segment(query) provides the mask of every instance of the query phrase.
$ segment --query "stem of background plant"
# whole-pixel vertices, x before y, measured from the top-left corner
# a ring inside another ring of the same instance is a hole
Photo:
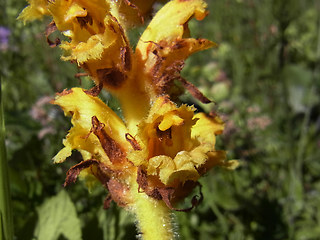
[[[139,234],[139,239],[148,240],[171,240],[175,239],[175,234],[173,226],[172,212],[166,205],[163,201],[156,200],[148,196],[142,192],[138,192],[138,184],[134,181],[131,188],[134,200],[134,204],[131,209],[135,215],[137,221]]]
[[[9,181],[8,172],[8,166],[6,156],[5,137],[4,139],[5,134],[4,115],[3,111],[2,90],[2,79],[0,75],[0,238],[6,240],[13,240],[13,226],[12,211],[10,197]]]

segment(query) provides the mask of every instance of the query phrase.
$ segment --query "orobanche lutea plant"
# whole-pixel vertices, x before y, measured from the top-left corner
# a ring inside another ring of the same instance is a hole
[[[216,114],[195,113],[196,107],[176,103],[182,87],[186,89],[196,98],[205,103],[211,102],[195,87],[179,75],[186,58],[193,53],[216,45],[207,39],[194,39],[189,36],[188,22],[192,17],[201,20],[207,15],[206,4],[203,0],[172,0],[165,4],[152,19],[137,43],[135,50],[130,47],[127,32],[132,28],[142,23],[151,15],[152,7],[155,1],[131,0],[29,0],[30,5],[23,10],[19,18],[26,22],[48,15],[53,19],[46,29],[47,41],[52,46],[59,45],[64,51],[63,59],[75,63],[86,72],[95,83],[95,87],[89,90],[74,88],[58,93],[53,103],[60,106],[67,116],[71,116],[72,127],[63,142],[64,147],[54,158],[54,163],[61,163],[76,150],[81,153],[83,160],[71,168],[67,173],[65,186],[76,181],[78,176],[91,184],[92,176],[106,188],[109,194],[105,199],[104,206],[108,207],[112,200],[136,216],[141,239],[172,239],[176,237],[172,225],[171,211],[189,211],[202,200],[201,187],[197,180],[210,169],[217,165],[232,169],[237,165],[237,161],[225,161],[225,152],[215,149],[216,135],[223,133],[224,124]],[[122,119],[97,97],[102,89],[111,93],[119,100],[123,114]],[[192,198],[189,209],[178,209],[175,204],[183,200],[197,185],[200,189],[200,195]],[[50,40],[50,34],[57,30],[67,37],[68,41]]]

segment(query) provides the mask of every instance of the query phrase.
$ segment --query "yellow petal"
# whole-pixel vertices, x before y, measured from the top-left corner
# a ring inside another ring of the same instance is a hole
[[[54,159],[55,162],[60,162],[62,161],[71,154],[71,150],[76,149],[81,150],[84,158],[94,157],[102,161],[108,161],[110,164],[110,158],[100,140],[95,134],[90,132],[93,127],[93,117],[96,117],[104,126],[103,131],[125,151],[129,144],[126,140],[125,135],[128,132],[124,124],[120,118],[106,105],[98,98],[85,93],[83,89],[77,88],[73,88],[72,90],[63,92],[61,95],[58,95],[54,103],[60,106],[64,110],[65,114],[71,114],[73,127],[70,130],[64,142],[65,148],[60,151]]]
[[[240,166],[240,162],[237,160],[229,160],[225,162],[224,167],[229,170],[234,170]]]
[[[163,7],[159,10],[144,32],[140,39],[139,44],[143,44],[143,41],[147,41],[160,42],[161,40],[165,40],[169,42],[178,38],[182,38],[184,31],[184,24],[194,15],[198,20],[202,20],[206,15],[206,10],[207,4],[202,0],[193,0],[185,1],[173,0],[168,3]]]
[[[84,8],[79,5],[75,3],[70,6],[70,7],[67,11],[64,17],[64,21],[68,22],[72,20],[77,17],[86,17],[88,13],[87,12]]]
[[[72,49],[72,51],[71,56],[63,58],[65,59],[63,60],[75,60],[79,63],[77,64],[82,64],[87,61],[90,60],[101,59],[105,48],[107,47],[114,42],[114,38],[113,41],[104,41],[108,44],[104,46],[103,36],[102,34],[98,34],[90,37],[87,42],[82,42],[78,43],[74,48],[70,44],[70,48],[65,46],[62,47],[66,49]]]
[[[184,105],[178,107],[166,97],[159,97],[154,103],[147,118],[139,125],[139,131],[137,135],[143,144],[142,150],[134,151],[127,156],[136,166],[144,166],[149,175],[157,176],[161,182],[167,186],[175,187],[187,181],[197,181],[199,177],[208,171],[212,167],[219,165],[230,169],[236,167],[237,161],[229,162],[225,161],[226,155],[224,151],[219,151],[215,150],[215,136],[223,131],[224,124],[218,116],[211,117],[203,113],[194,114],[195,108]]]
[[[180,49],[178,55],[184,55],[182,56],[176,56],[175,60],[186,58],[186,53],[190,54],[193,52],[213,46],[215,44],[207,40],[186,39],[181,42],[184,36],[186,29],[186,25],[192,16],[201,21],[207,14],[206,9],[207,4],[201,0],[195,0],[183,1],[175,0],[169,2],[159,10],[146,29],[140,39],[137,46],[137,50],[141,55],[142,59],[147,59],[149,53],[152,53],[154,49],[157,49],[169,46],[170,50],[168,49],[164,50],[168,53],[164,53],[161,55],[167,55],[176,50]],[[180,50],[184,49],[184,51]]]
[[[195,52],[209,48],[217,44],[205,39],[199,39],[187,38],[188,26],[188,22],[193,16],[200,20],[206,16],[206,3],[201,0],[192,0],[184,1],[174,0],[169,2],[159,10],[146,29],[140,38],[135,51],[134,56],[138,66],[137,69],[144,69],[144,72],[138,72],[138,79],[142,79],[147,89],[150,89],[148,93],[152,101],[157,97],[166,94],[171,94],[174,80],[179,79],[181,69],[186,58]]]
[[[209,142],[213,144],[214,146],[215,142],[215,136],[220,134],[222,133],[224,128],[224,124],[222,120],[217,116],[213,117],[207,116],[207,115],[203,113],[199,113],[194,116],[194,119],[198,119],[197,120],[196,124],[192,127],[191,135],[192,133],[192,138],[197,138],[202,142]]]
[[[48,9],[47,9],[49,2],[48,0],[29,0],[29,6],[25,7],[18,17],[18,19],[20,19],[24,21],[25,24],[26,22],[27,21],[32,21],[37,19],[41,19],[44,15],[49,15]]]
[[[64,138],[63,143],[65,147],[61,150],[59,152],[53,159],[54,163],[60,163],[64,162],[66,158],[70,157],[72,153],[72,147]]]
[[[173,159],[167,156],[162,155],[153,157],[154,158],[149,159],[149,162],[147,170],[148,174],[153,175],[158,175],[161,182],[168,186],[175,184],[183,183],[188,180],[197,181],[200,176],[195,168],[194,164],[193,164],[191,155],[187,151],[182,151],[177,154],[175,158]]]

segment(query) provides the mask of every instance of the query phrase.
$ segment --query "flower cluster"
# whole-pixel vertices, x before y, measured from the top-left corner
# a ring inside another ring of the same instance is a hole
[[[9,45],[9,38],[11,34],[11,33],[10,29],[7,28],[3,26],[0,26],[0,51],[6,51],[8,49]]]
[[[93,176],[110,192],[105,202],[106,208],[113,199],[117,204],[137,213],[139,221],[143,222],[146,217],[139,207],[149,202],[150,209],[158,207],[179,210],[186,210],[174,208],[174,204],[189,194],[194,187],[198,186],[198,179],[212,167],[218,165],[234,168],[238,162],[225,160],[225,152],[214,149],[216,136],[222,133],[224,125],[217,115],[207,115],[203,113],[195,113],[196,109],[192,106],[180,105],[174,102],[179,94],[178,88],[182,86],[196,98],[205,103],[211,102],[199,90],[180,75],[185,59],[193,53],[216,45],[207,39],[194,39],[189,36],[188,22],[192,17],[201,20],[207,15],[206,4],[203,0],[173,0],[164,5],[152,19],[139,40],[135,49],[130,46],[127,33],[129,29],[143,23],[150,15],[154,1],[129,0],[29,0],[30,5],[23,10],[19,17],[25,21],[37,19],[45,15],[51,16],[52,20],[46,31],[48,42],[51,46],[59,45],[65,51],[61,59],[72,61],[85,70],[97,86],[89,90],[74,88],[59,93],[53,102],[62,108],[66,115],[70,115],[73,126],[63,142],[64,147],[54,158],[54,163],[61,163],[76,150],[81,153],[83,160],[68,171],[65,185],[75,181],[80,174],[90,184]],[[124,119],[119,118],[98,96],[103,88],[119,99]],[[68,41],[50,40],[50,34],[57,30],[61,31],[68,39]],[[201,200],[194,197],[190,209]],[[148,231],[140,224],[141,231],[146,235]]]

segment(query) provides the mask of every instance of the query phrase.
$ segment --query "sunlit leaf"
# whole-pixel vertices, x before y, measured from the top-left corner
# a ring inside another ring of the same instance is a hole
[[[65,190],[61,190],[59,194],[51,198],[46,200],[38,209],[38,213],[39,219],[35,231],[35,237],[40,240],[54,240],[58,239],[60,235],[62,235],[69,240],[77,240],[82,239],[81,234],[80,221],[77,216],[75,207],[70,198]]]

